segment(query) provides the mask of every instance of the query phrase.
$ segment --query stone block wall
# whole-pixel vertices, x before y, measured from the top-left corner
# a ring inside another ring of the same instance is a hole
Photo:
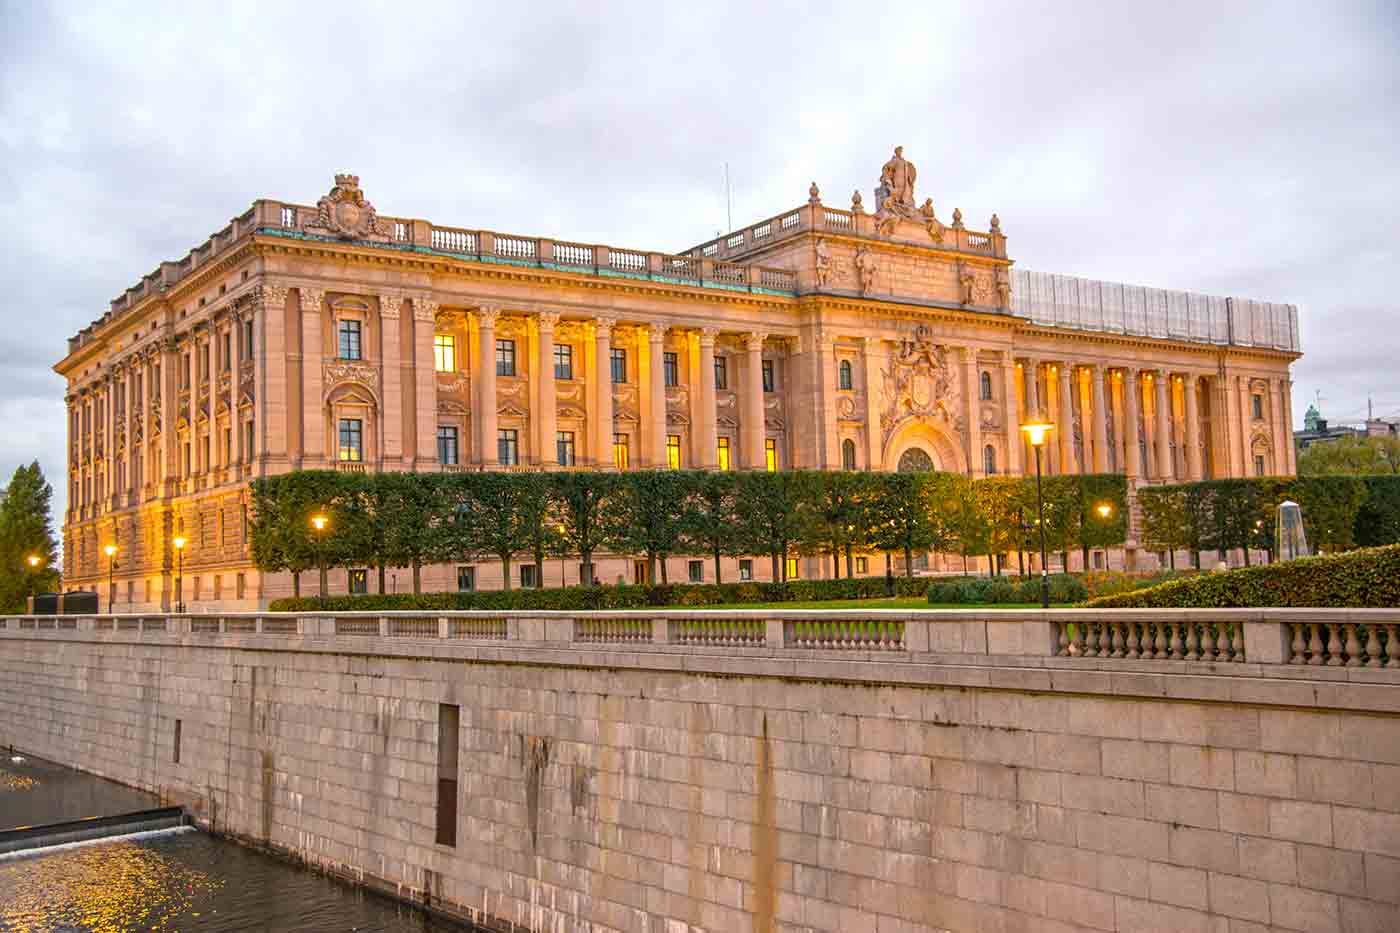
[[[815,658],[770,667],[736,662],[743,652],[546,647],[512,653],[452,645],[257,636],[165,637],[118,632],[7,633],[0,640],[0,743],[149,789],[190,806],[204,824],[463,915],[543,931],[1167,931],[1380,931],[1400,929],[1400,726],[1393,711],[1400,685],[1383,670],[1367,686],[1373,711],[1332,703],[1339,690],[1285,666],[1279,676],[1232,677],[1226,664],[1162,677],[1190,679],[1197,699],[1114,691],[1101,671],[1005,670],[1006,677],[963,678],[949,665],[869,662],[867,682]],[[460,706],[457,845],[435,841],[439,703]],[[1212,702],[1217,682],[1249,680],[1255,702]],[[182,722],[178,764],[173,745],[175,720]]]

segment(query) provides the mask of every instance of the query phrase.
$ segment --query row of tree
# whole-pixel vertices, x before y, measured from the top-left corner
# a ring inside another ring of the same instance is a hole
[[[60,582],[57,545],[52,527],[51,510],[52,491],[37,462],[17,468],[0,502],[0,611],[15,612],[23,610],[28,595],[57,590]],[[39,559],[31,564],[30,557]]]
[[[1186,550],[1199,569],[1201,552],[1242,550],[1247,564],[1250,550],[1274,552],[1277,506],[1286,499],[1299,503],[1310,546],[1330,553],[1361,546],[1373,546],[1400,542],[1400,475],[1311,475],[1307,476],[1217,480],[1170,486],[1146,487],[1138,490],[1144,547],[1167,553],[1174,567],[1176,550]]]
[[[927,551],[994,556],[997,573],[1004,555],[1038,549],[1035,481],[1018,478],[972,479],[945,473],[631,471],[627,472],[494,472],[438,474],[300,471],[254,482],[251,537],[253,559],[263,571],[291,571],[299,595],[301,573],[320,566],[376,567],[382,593],[386,567],[412,567],[414,592],[421,592],[421,566],[433,563],[499,559],[509,589],[512,562],[523,556],[541,568],[547,557],[578,557],[583,567],[582,583],[593,580],[593,555],[602,552],[646,558],[654,580],[666,583],[666,559],[674,554],[712,558],[716,582],[721,581],[721,557],[750,555],[770,558],[774,580],[784,578],[789,555],[831,554],[834,575],[853,575],[855,552],[880,552],[903,555],[906,573],[912,573],[913,555]],[[1126,486],[1121,475],[1048,477],[1044,486],[1046,535],[1050,549],[1061,552],[1122,544],[1126,531]],[[328,519],[325,532],[316,532],[310,519],[320,513]]]

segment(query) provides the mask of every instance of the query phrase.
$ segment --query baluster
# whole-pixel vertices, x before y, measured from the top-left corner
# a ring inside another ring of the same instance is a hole
[[[1086,623],[1086,657],[1098,657],[1100,654],[1100,637],[1101,625],[1098,623]]]
[[[1202,656],[1204,660],[1212,661],[1217,660],[1217,639],[1215,625],[1214,623],[1204,623],[1202,626]]]
[[[1390,668],[1395,668],[1400,667],[1400,657],[1397,657],[1397,624],[1389,623],[1385,625],[1386,636],[1385,649],[1386,660],[1385,667]]]
[[[1186,633],[1186,638],[1187,648],[1186,659],[1194,661],[1201,659],[1200,646],[1200,640],[1197,623],[1192,622],[1188,622],[1183,623]]]
[[[1381,646],[1378,632],[1379,626],[1373,624],[1367,626],[1368,638],[1367,636],[1365,667],[1381,667]]]
[[[1086,653],[1085,636],[1086,623],[1080,622],[1075,624],[1074,641],[1074,645],[1072,653],[1080,657],[1084,657]]]
[[[1310,637],[1308,647],[1309,655],[1308,664],[1314,666],[1323,664],[1323,646],[1320,633],[1321,623],[1309,623]]]
[[[1057,648],[1056,656],[1067,656],[1069,652],[1068,623],[1062,622],[1055,622],[1058,631]]]
[[[1171,650],[1170,657],[1174,660],[1178,660],[1184,657],[1184,647],[1182,628],[1181,624],[1174,622],[1168,622],[1167,624],[1171,631]]]
[[[1362,666],[1361,647],[1358,637],[1358,626],[1354,623],[1346,623],[1345,628],[1346,635],[1345,648],[1347,656],[1346,667],[1357,667]]]
[[[1328,623],[1328,642],[1327,647],[1328,657],[1327,662],[1328,666],[1340,666],[1344,664],[1343,655],[1343,645],[1339,623]]]
[[[1164,659],[1168,657],[1166,633],[1164,623],[1158,622],[1152,623],[1155,634],[1153,659]]]
[[[1110,624],[1112,631],[1112,652],[1111,657],[1116,658],[1124,658],[1124,640],[1123,633],[1124,623],[1115,622]]]
[[[1130,621],[1123,623],[1127,633],[1126,652],[1126,657],[1133,659],[1138,659],[1141,655],[1137,622]]]
[[[1306,661],[1305,654],[1307,646],[1304,637],[1305,626],[1301,623],[1290,623],[1290,627],[1293,633],[1293,637],[1290,646],[1290,656],[1288,664],[1303,665]]]

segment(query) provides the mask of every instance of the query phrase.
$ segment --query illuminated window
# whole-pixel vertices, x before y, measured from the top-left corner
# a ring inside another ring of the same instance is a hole
[[[852,390],[852,369],[850,361],[846,360],[842,360],[839,365],[839,375],[838,388],[842,390]]]
[[[741,559],[739,562],[739,579],[742,581],[751,581],[753,578],[753,561],[750,559]]]
[[[253,320],[249,319],[243,322],[243,359],[252,359],[254,347],[253,345],[254,337]]]
[[[770,393],[774,391],[774,364],[772,360],[762,360],[762,385],[764,393]]]
[[[358,360],[362,358],[361,325],[358,320],[341,320],[338,325],[338,355],[340,359],[351,360]]]
[[[714,361],[714,371],[715,387],[718,391],[727,389],[727,361],[725,357],[719,356],[715,356]]]
[[[496,361],[496,376],[516,376],[515,349],[515,341],[510,339],[497,339],[495,353]]]
[[[610,360],[611,380],[612,384],[625,384],[627,379],[626,350],[619,348],[613,348],[610,352]]]
[[[666,387],[674,387],[678,385],[678,357],[677,353],[671,352],[665,352],[663,360],[664,382]]]
[[[348,592],[353,595],[359,595],[367,593],[367,571],[364,569],[352,569],[347,571],[348,577]]]
[[[458,429],[454,426],[439,426],[437,433],[437,443],[439,462],[446,465],[456,465],[459,461],[458,438]]]
[[[513,466],[518,464],[518,432],[514,429],[498,429],[498,462],[503,466]]]
[[[227,372],[231,370],[232,356],[232,331],[222,333],[220,367],[222,371]]]
[[[776,441],[773,439],[765,439],[765,461],[767,472],[776,472],[778,469],[778,454],[776,446]]]
[[[843,469],[848,471],[856,469],[856,450],[854,442],[850,438],[842,441],[842,465]]]
[[[554,350],[554,375],[557,380],[573,380],[572,349],[571,345],[555,345]]]
[[[717,463],[720,470],[727,471],[731,469],[730,448],[730,440],[726,437],[719,437],[717,443]]]
[[[863,556],[857,556],[855,559],[855,570],[857,574],[867,574],[869,569],[868,566],[868,558]]]
[[[666,448],[667,460],[668,469],[677,470],[681,468],[681,439],[679,435],[668,435]]]
[[[456,371],[456,353],[455,336],[439,334],[434,336],[434,347],[435,371],[449,373]]]
[[[798,579],[798,560],[794,557],[790,557],[786,559],[785,568],[785,580],[793,580]]]
[[[338,460],[345,462],[360,462],[362,458],[362,423],[360,419],[339,419],[339,443]]]
[[[575,436],[573,432],[559,430],[556,434],[556,451],[557,461],[561,466],[575,466]]]
[[[628,468],[629,460],[629,436],[626,434],[613,434],[613,455],[615,467],[620,470],[624,470]]]

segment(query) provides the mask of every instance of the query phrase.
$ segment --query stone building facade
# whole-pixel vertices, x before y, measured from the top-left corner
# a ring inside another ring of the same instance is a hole
[[[1135,483],[1293,472],[1289,364],[1298,357],[1296,308],[1014,270],[997,215],[982,233],[914,198],[915,167],[898,150],[883,168],[870,213],[857,190],[848,209],[829,207],[814,183],[804,205],[674,255],[461,228],[377,214],[353,175],[341,175],[314,207],[262,199],[180,261],[164,262],[73,338],[57,370],[68,382],[69,445],[64,554],[67,586],[114,590],[117,611],[173,606],[176,576],[188,607],[253,608],[292,590],[287,575],[260,576],[247,553],[249,480],[297,469],[444,471],[507,468],[941,469],[974,475],[1022,474],[1033,462],[1018,425],[1036,414],[1056,424],[1046,453],[1049,472],[1122,471]],[[429,568],[426,588],[500,585],[498,566]],[[634,567],[621,557],[603,565],[602,579],[632,578]],[[678,557],[671,579],[712,572]],[[360,585],[354,572],[336,571],[332,590]],[[766,566],[731,562],[729,580]],[[550,584],[572,570],[555,565],[544,570]]]

